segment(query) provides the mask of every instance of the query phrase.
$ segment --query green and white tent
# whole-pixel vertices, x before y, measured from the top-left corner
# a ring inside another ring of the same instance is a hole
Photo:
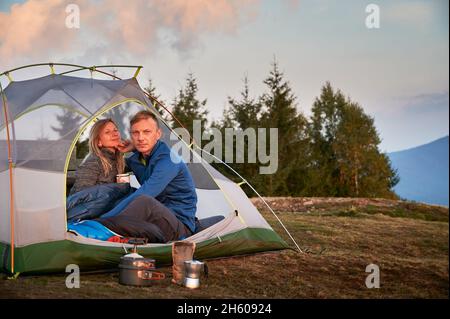
[[[128,244],[101,241],[83,237],[67,231],[66,201],[68,176],[75,167],[72,163],[76,158],[77,147],[85,140],[92,124],[99,118],[113,118],[120,128],[123,137],[129,137],[129,118],[139,110],[150,109],[164,122],[154,106],[158,101],[144,92],[138,84],[136,77],[139,72],[140,66],[132,78],[122,79],[103,71],[101,67],[86,67],[62,64],[44,64],[51,67],[51,75],[28,80],[14,81],[12,77],[14,70],[0,74],[0,78],[9,78],[8,86],[0,89],[1,98],[0,133],[0,270],[9,273],[31,273],[64,272],[68,264],[76,264],[84,271],[116,267],[127,249],[133,248]],[[198,219],[220,215],[224,216],[223,220],[187,239],[197,243],[195,258],[202,259],[237,255],[264,251],[285,249],[289,246],[270,226],[238,185],[220,173],[198,155],[195,144],[186,142],[184,146],[195,160],[188,164],[194,180],[198,197],[197,215]],[[139,247],[139,253],[143,256],[156,259],[158,265],[171,264],[171,243],[163,244],[149,244]],[[163,126],[163,140],[172,146],[181,141],[169,137],[172,131],[167,125]],[[91,71],[91,77],[74,77],[69,73]],[[55,73],[54,66],[69,68],[67,72]],[[109,75],[109,79],[93,79],[92,74]]]

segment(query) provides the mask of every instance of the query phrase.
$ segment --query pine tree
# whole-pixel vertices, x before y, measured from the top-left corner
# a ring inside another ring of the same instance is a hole
[[[228,102],[230,106],[229,112],[231,120],[241,129],[244,130],[247,128],[256,128],[260,121],[261,113],[262,106],[260,102],[250,97],[249,88],[249,82],[247,76],[244,79],[244,88],[241,94],[241,100],[239,101],[231,97],[228,97]]]
[[[234,121],[231,116],[231,112],[229,107],[225,107],[222,113],[222,117],[218,120],[213,120],[209,128],[207,129],[216,129],[220,131],[222,138],[222,142],[221,155],[218,154],[211,150],[211,154],[217,156],[221,161],[225,162],[224,153],[225,155],[225,145],[223,137],[225,136],[225,128],[232,128],[236,127],[236,123]],[[221,173],[230,179],[236,182],[240,182],[235,174],[225,165],[218,161],[214,158],[209,157],[203,152],[204,159],[209,160],[212,166]],[[202,146],[204,150],[205,147],[211,140],[207,141],[202,141]],[[225,163],[235,169],[234,163]],[[242,173],[241,170],[237,172]]]
[[[284,74],[279,70],[277,62],[274,61],[272,68],[268,77],[264,82],[270,91],[262,95],[260,100],[263,110],[261,118],[261,126],[267,129],[272,128],[278,128],[278,171],[274,174],[261,176],[263,180],[261,184],[266,195],[283,195],[290,194],[295,195],[300,194],[307,177],[306,173],[305,160],[308,150],[308,143],[306,131],[307,125],[307,121],[303,114],[298,112],[297,107],[296,98],[292,91],[289,82],[284,80]]]
[[[172,113],[182,124],[189,132],[192,137],[193,135],[193,120],[201,120],[201,133],[205,130],[207,123],[207,116],[208,112],[205,108],[207,100],[200,101],[197,96],[198,94],[198,87],[195,79],[192,73],[189,73],[186,82],[185,87],[180,90],[173,103]],[[181,126],[177,121],[173,120],[171,125],[175,128]]]
[[[244,79],[244,87],[239,100],[228,96],[228,107],[224,112],[223,119],[220,126],[222,132],[222,136],[225,136],[225,128],[232,128],[236,130],[241,130],[243,134],[248,129],[254,130],[257,137],[257,130],[260,125],[261,110],[262,106],[260,102],[251,97],[249,91],[249,82],[247,76]],[[236,160],[238,151],[243,151],[245,154],[240,154],[244,159],[244,163],[227,163],[232,167],[252,185],[258,188],[260,180],[259,175],[259,165],[255,153],[256,163],[250,163],[249,158],[250,149],[257,145],[250,145],[248,138],[244,138],[243,149],[238,149],[237,146],[236,136],[234,136],[233,143],[233,151],[234,157]],[[254,195],[253,191],[247,187],[244,186],[244,190],[250,195]],[[228,175],[225,170],[224,174]],[[233,175],[229,177],[233,179]],[[223,152],[224,155],[225,148]]]
[[[59,137],[63,139],[72,139],[74,135],[78,129],[82,121],[82,117],[78,114],[63,107],[61,115],[56,115],[56,119],[58,120],[59,127],[51,126],[52,130],[58,133]]]
[[[84,141],[80,141],[80,139],[76,144],[76,159],[84,159],[89,153],[89,139],[85,139]]]
[[[169,118],[170,118],[166,110],[162,107],[156,102],[154,101],[156,100],[159,102],[164,103],[161,99],[161,95],[157,93],[156,87],[154,85],[152,79],[148,79],[148,84],[144,89],[152,98],[150,99],[157,112],[161,115],[162,119],[167,123],[171,122],[170,121]]]
[[[310,139],[310,150],[309,157],[310,167],[309,171],[310,175],[310,182],[307,188],[306,194],[310,196],[338,196],[338,190],[335,186],[338,184],[339,174],[334,151],[332,147],[336,133],[346,102],[344,95],[339,90],[335,92],[328,81],[322,88],[321,96],[313,103],[311,121],[309,124],[308,134]]]

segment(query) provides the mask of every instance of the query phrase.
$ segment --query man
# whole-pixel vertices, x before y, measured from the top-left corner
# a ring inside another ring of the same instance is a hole
[[[97,220],[112,231],[126,237],[146,237],[151,242],[165,242],[182,239],[191,236],[195,231],[195,218],[197,199],[194,183],[186,164],[177,155],[172,153],[170,149],[160,138],[162,133],[156,116],[148,111],[140,111],[130,120],[131,141],[136,150],[126,161],[128,166],[133,172],[141,185],[139,189],[119,203],[116,207]]]

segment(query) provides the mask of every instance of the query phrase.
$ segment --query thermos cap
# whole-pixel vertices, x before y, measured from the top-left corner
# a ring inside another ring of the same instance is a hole
[[[199,264],[203,264],[203,262],[196,260],[187,260],[189,261],[184,261],[184,263],[192,264],[194,265]]]

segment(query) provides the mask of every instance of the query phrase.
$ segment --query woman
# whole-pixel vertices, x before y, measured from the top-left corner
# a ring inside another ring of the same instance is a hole
[[[125,164],[123,156],[119,149],[124,145],[121,139],[120,133],[116,125],[112,119],[104,119],[96,122],[90,131],[89,142],[89,146],[90,154],[80,166],[76,172],[75,182],[70,192],[71,195],[95,185],[107,184],[116,182],[116,175],[124,173]]]
[[[89,142],[89,147],[90,153],[80,166],[76,172],[75,182],[67,199],[67,216],[69,221],[77,221],[85,219],[90,219],[98,217],[110,210],[122,199],[133,191],[129,184],[120,184],[116,183],[116,175],[124,173],[125,167],[125,163],[122,152],[129,145],[128,141],[123,142],[116,124],[112,119],[104,119],[96,122],[90,131]]]

